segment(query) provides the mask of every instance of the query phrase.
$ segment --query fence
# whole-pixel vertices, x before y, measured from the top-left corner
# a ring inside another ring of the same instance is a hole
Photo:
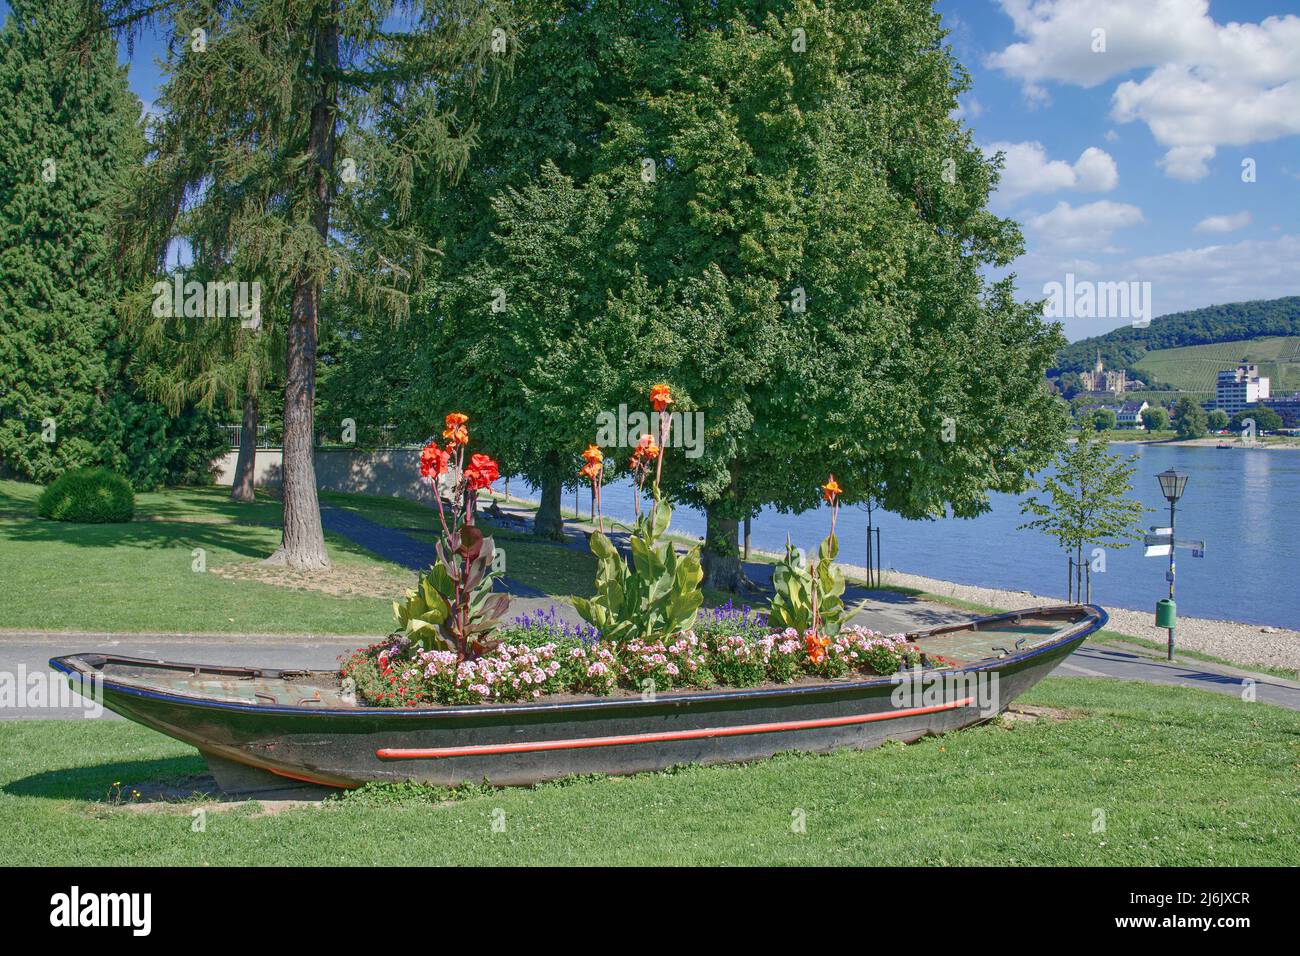
[[[355,442],[345,443],[339,437],[317,430],[314,445],[318,448],[357,448],[371,450],[389,450],[419,447],[421,442],[398,440],[396,425],[370,426],[357,426]],[[277,449],[281,447],[282,424],[258,424],[256,448],[261,449]],[[240,443],[241,425],[236,423],[226,423],[219,426],[225,434],[230,448],[237,449]]]

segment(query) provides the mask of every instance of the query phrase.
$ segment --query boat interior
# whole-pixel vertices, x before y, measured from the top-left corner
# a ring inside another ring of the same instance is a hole
[[[82,654],[60,659],[62,668],[142,691],[250,705],[287,706],[306,709],[338,709],[358,706],[355,698],[342,687],[336,671],[282,670],[182,663],[98,654]],[[912,633],[911,638],[927,655],[938,655],[959,666],[1010,657],[1039,648],[1076,632],[1080,627],[1096,619],[1098,612],[1088,607],[1066,606],[1017,611]]]

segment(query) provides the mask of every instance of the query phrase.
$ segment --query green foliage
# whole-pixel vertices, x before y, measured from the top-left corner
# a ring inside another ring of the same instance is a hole
[[[114,186],[144,146],[137,124],[141,104],[127,89],[125,70],[117,65],[115,44],[104,37],[76,57],[67,52],[85,5],[77,0],[15,0],[0,32],[0,383],[0,471],[44,483],[72,467],[98,461],[95,427],[103,396],[115,390],[119,365],[111,343],[116,328],[110,306],[118,290],[105,233]]]
[[[228,448],[227,437],[212,414],[192,406],[181,407],[178,414],[169,414],[166,408],[134,392],[125,390],[113,396],[101,412],[98,431],[101,443],[96,458],[128,477],[133,487],[143,492],[171,486],[211,484],[214,478],[212,461]]]
[[[406,599],[393,605],[398,629],[414,642],[428,649],[440,644],[463,660],[477,657],[497,645],[492,636],[508,606],[509,595],[493,592],[494,581],[501,575],[494,567],[495,549],[493,540],[474,525],[465,525],[435,545],[439,560],[420,576],[418,589],[407,592]]]
[[[777,564],[773,574],[774,595],[768,620],[774,628],[794,628],[801,636],[814,628],[814,589],[821,634],[832,637],[839,633],[844,621],[845,611],[842,599],[845,587],[844,574],[833,564],[838,552],[838,539],[832,533],[819,546],[815,577],[804,555],[787,540],[785,557]]]
[[[1076,372],[1093,368],[1098,350],[1107,368],[1132,369],[1149,352],[1186,346],[1243,341],[1263,336],[1300,336],[1300,297],[1294,296],[1277,299],[1231,303],[1157,317],[1146,327],[1123,326],[1104,335],[1080,340],[1059,350],[1056,365],[1063,370]]]
[[[1168,411],[1160,405],[1153,405],[1141,412],[1141,418],[1146,429],[1154,431],[1162,431],[1168,428],[1170,420]]]
[[[1207,413],[1207,425],[1210,430],[1217,431],[1221,431],[1225,429],[1229,426],[1230,419],[1226,412],[1220,409],[1213,409]]]
[[[37,513],[42,517],[53,520],[87,523],[121,523],[131,521],[135,509],[134,493],[130,483],[120,475],[103,467],[89,467],[70,470],[59,477],[46,488],[37,500]]]
[[[1092,408],[1085,413],[1097,431],[1107,431],[1115,428],[1117,421],[1117,414],[1115,409],[1108,407]]]
[[[1177,435],[1181,439],[1197,439],[1205,436],[1207,432],[1207,414],[1200,404],[1188,397],[1183,397],[1175,404],[1172,422]]]
[[[1283,427],[1283,421],[1281,417],[1276,411],[1265,406],[1258,406],[1254,408],[1243,409],[1234,414],[1225,427],[1231,427],[1232,430],[1240,432],[1246,429],[1245,421],[1254,420],[1256,433],[1275,431]]]
[[[1147,509],[1139,502],[1128,497],[1137,456],[1122,458],[1108,454],[1106,436],[1095,431],[1090,420],[1084,420],[1076,442],[1059,453],[1055,472],[1035,482],[1035,492],[1022,503],[1022,514],[1033,514],[1035,518],[1019,527],[1038,530],[1056,539],[1064,550],[1080,555],[1085,545],[1093,544],[1116,548],[1125,548],[1140,531],[1139,520]]]
[[[576,596],[573,600],[578,613],[608,641],[621,642],[634,638],[649,642],[668,639],[693,626],[702,603],[700,549],[698,545],[679,556],[665,535],[669,528],[671,509],[667,501],[659,500],[652,512],[638,517],[631,531],[630,539],[632,562],[630,567],[607,537],[598,531],[590,536],[590,547],[598,562],[595,596],[589,600]]]

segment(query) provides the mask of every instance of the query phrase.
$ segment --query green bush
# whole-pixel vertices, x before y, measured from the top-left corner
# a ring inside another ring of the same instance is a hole
[[[114,523],[131,521],[134,513],[134,493],[130,484],[124,477],[105,468],[92,467],[71,470],[63,474],[47,487],[38,499],[37,508],[39,516],[54,520],[94,523]]]

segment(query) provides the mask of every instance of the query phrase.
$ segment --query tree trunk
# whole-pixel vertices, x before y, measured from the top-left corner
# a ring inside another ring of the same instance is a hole
[[[706,541],[702,554],[703,586],[730,592],[738,591],[743,580],[740,554],[737,545],[740,522],[737,518],[725,516],[721,513],[723,506],[720,502],[706,507]]]
[[[232,500],[245,503],[254,501],[258,415],[257,396],[250,391],[244,396],[243,411],[238,456],[232,484],[231,496]]]
[[[296,277],[287,340],[283,450],[283,543],[267,562],[303,569],[320,569],[329,567],[323,536],[314,468],[314,395],[318,316],[322,279],[306,265]],[[336,0],[331,6],[329,19],[320,26],[314,40],[316,67],[323,77],[312,109],[309,134],[312,222],[322,243],[328,243],[336,137],[337,89],[332,75],[338,68],[339,46]]]
[[[533,534],[538,537],[550,539],[562,539],[564,535],[564,527],[562,515],[562,483],[558,478],[549,476],[543,479],[541,499],[534,521]],[[547,457],[548,465],[553,460],[558,466],[559,456],[555,453],[549,453]]]

